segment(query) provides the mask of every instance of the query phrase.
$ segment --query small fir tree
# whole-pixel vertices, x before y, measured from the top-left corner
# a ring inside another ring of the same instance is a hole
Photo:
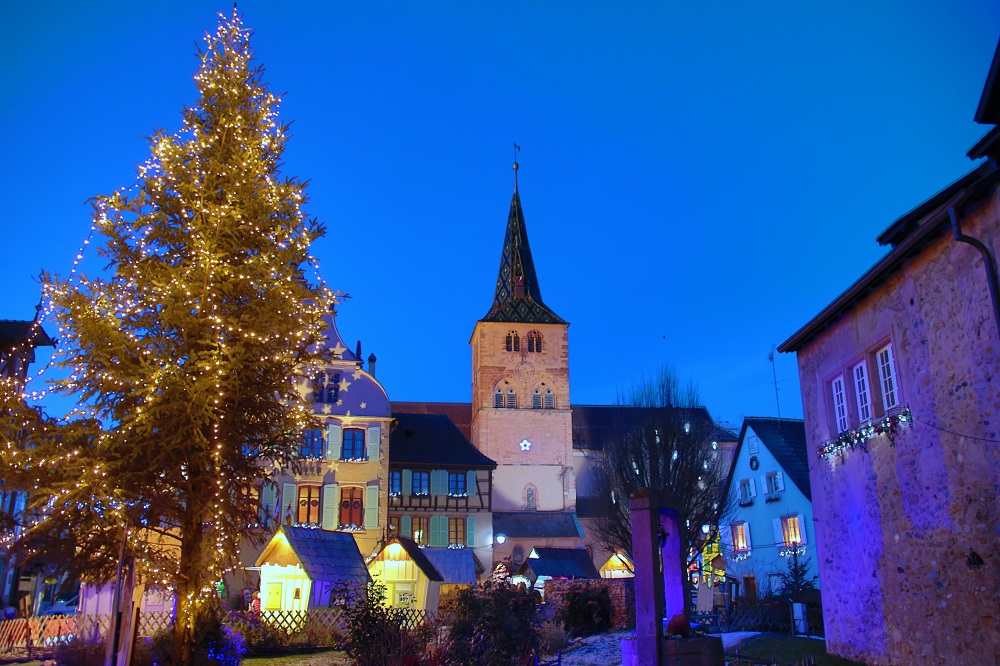
[[[797,549],[793,548],[791,554],[787,557],[786,570],[782,572],[778,572],[777,577],[782,595],[792,600],[796,600],[803,592],[816,590],[817,575],[809,576],[811,562],[810,558],[800,558]]]
[[[15,544],[24,562],[44,556],[98,579],[113,580],[124,529],[128,526],[127,551],[137,559],[138,575],[177,594],[174,663],[190,664],[200,608],[208,608],[218,580],[238,562],[240,540],[257,520],[256,491],[270,468],[294,466],[299,432],[312,423],[312,411],[297,387],[327,355],[321,344],[324,315],[338,295],[304,281],[299,266],[315,264],[308,247],[325,230],[303,214],[304,183],[278,173],[288,127],[277,123],[278,99],[267,90],[250,48],[250,34],[235,11],[207,40],[195,81],[201,97],[183,113],[183,127],[176,135],[159,131],[151,140],[152,157],[139,167],[137,188],[95,198],[94,221],[107,267],[103,276],[64,280],[46,276],[45,287],[58,312],[59,336],[64,342],[61,364],[71,370],[57,388],[79,400],[68,421],[48,420],[40,410],[27,407],[14,383],[2,384],[0,472],[7,489],[26,489],[32,495]]]

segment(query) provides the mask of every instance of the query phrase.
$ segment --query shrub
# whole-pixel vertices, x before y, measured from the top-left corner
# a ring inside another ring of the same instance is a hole
[[[568,643],[568,633],[560,622],[550,620],[541,623],[539,630],[539,646],[542,654],[552,654],[566,647]]]
[[[502,583],[486,582],[482,588],[471,588],[460,591],[456,601],[456,615],[448,638],[448,662],[452,664],[480,664],[494,666],[502,666],[526,659],[539,648],[539,628],[535,619],[536,605],[532,592],[521,587],[512,587]]]
[[[246,647],[248,654],[253,655],[269,654],[288,644],[289,637],[286,631],[263,620],[260,616],[253,613],[242,613],[230,612],[226,619],[226,623],[235,633],[240,635]]]
[[[387,606],[385,599],[385,586],[378,583],[369,583],[354,596],[352,602],[344,607],[345,617],[344,627],[346,634],[342,648],[354,664],[361,666],[404,666],[418,664],[427,638],[422,631],[408,631],[404,626],[402,617]]]
[[[57,645],[54,651],[54,658],[57,664],[64,666],[103,666],[105,655],[106,644],[104,640],[89,640],[75,636],[68,641]]]
[[[604,632],[610,629],[611,625],[612,604],[608,590],[604,587],[581,587],[567,590],[563,598],[557,617],[571,634],[577,636],[587,636]]]

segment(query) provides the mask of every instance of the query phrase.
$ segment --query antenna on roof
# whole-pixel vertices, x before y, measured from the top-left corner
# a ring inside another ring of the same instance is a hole
[[[768,355],[768,360],[771,362],[773,379],[775,392],[777,409],[777,418],[781,420],[780,409],[780,405],[778,383],[777,383],[775,366],[774,355],[775,348],[772,344],[772,349]]]
[[[519,166],[517,160],[517,154],[520,150],[520,147],[514,142],[514,161],[513,165],[514,177],[514,188],[516,193],[518,188],[517,177],[517,173]]]

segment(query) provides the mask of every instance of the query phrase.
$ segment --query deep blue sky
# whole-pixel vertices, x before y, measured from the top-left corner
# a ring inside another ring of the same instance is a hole
[[[239,6],[272,90],[284,94],[281,119],[294,122],[284,172],[310,180],[308,212],[328,224],[329,234],[316,248],[326,280],[354,297],[341,307],[340,332],[379,357],[378,374],[393,400],[469,400],[471,329],[491,304],[511,189],[512,142],[521,144],[520,190],[544,301],[570,323],[571,396],[574,403],[607,403],[633,381],[667,363],[699,386],[703,402],[716,418],[738,425],[744,415],[774,415],[776,408],[769,353],[885,254],[874,237],[892,221],[973,167],[964,153],[986,130],[972,121],[1000,29],[1000,4],[993,0],[934,2],[367,3],[242,1]],[[230,3],[50,2],[0,4],[0,110],[3,318],[31,318],[40,292],[33,278],[41,268],[66,275],[90,224],[88,198],[134,182],[135,166],[149,155],[146,138],[157,128],[179,129],[181,107],[195,102],[196,45]],[[776,355],[782,416],[802,416],[794,356]],[[93,271],[101,265],[94,252],[83,263]]]

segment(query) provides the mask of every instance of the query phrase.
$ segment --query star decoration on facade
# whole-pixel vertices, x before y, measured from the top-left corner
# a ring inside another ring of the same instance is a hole
[[[343,401],[342,399],[338,399],[336,403],[338,407],[343,405]]]
[[[348,388],[351,384],[352,383],[348,382],[346,378],[343,378],[340,383],[339,385],[340,389],[340,391],[344,392],[348,392]]]
[[[326,415],[327,415],[331,414],[332,410],[332,406],[330,404],[326,404],[323,406],[322,413]]]
[[[339,340],[336,345],[332,350],[335,358],[341,358],[342,353],[348,349],[340,344]]]
[[[363,373],[363,371],[361,368],[357,368],[353,373],[353,378],[357,380]]]
[[[525,439],[519,443],[520,450],[526,452],[530,450],[532,444],[529,440]]]
[[[366,409],[367,407],[367,403],[365,402],[361,402],[360,404],[360,408],[362,409]]]

